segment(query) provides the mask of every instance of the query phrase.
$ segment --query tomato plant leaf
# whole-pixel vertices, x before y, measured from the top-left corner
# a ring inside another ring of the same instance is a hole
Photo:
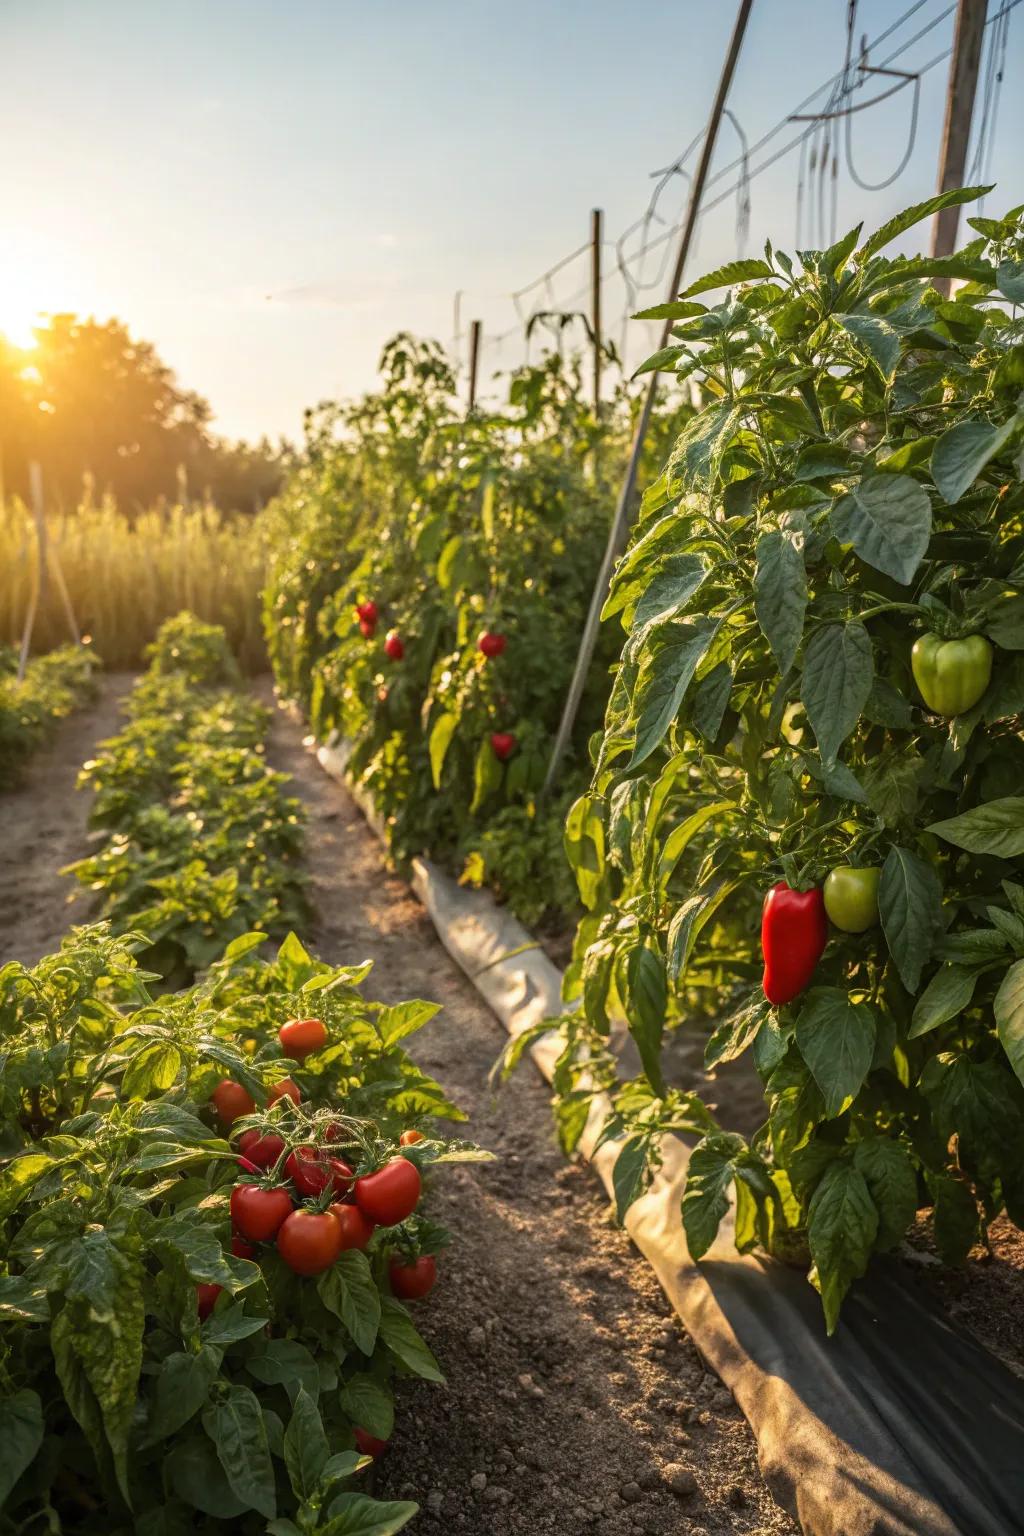
[[[945,963],[934,974],[916,1001],[907,1038],[914,1039],[927,1033],[960,1014],[971,1002],[977,981],[977,974],[955,964]]]
[[[644,1191],[647,1180],[647,1160],[650,1142],[648,1137],[640,1135],[627,1138],[621,1146],[612,1171],[612,1180],[615,1205],[616,1221],[621,1225],[630,1206]]]
[[[667,1006],[667,980],[664,960],[654,944],[646,940],[633,946],[628,953],[626,965],[627,985],[624,998],[630,1031],[637,1046],[645,1075],[655,1091],[660,1091],[663,1084],[661,1065],[661,1046]]]
[[[337,1496],[328,1507],[326,1524],[321,1527],[322,1536],[394,1536],[407,1525],[419,1511],[419,1505],[406,1501],[380,1501],[355,1492],[346,1492]]]
[[[780,673],[786,674],[792,665],[802,638],[807,599],[807,589],[801,537],[788,530],[775,530],[762,535],[756,547],[756,569],[754,579],[754,604],[756,617],[777,661]]]
[[[227,1387],[222,1396],[205,1410],[202,1417],[203,1426],[214,1447],[232,1492],[249,1507],[272,1520],[276,1514],[276,1496],[274,1472],[263,1418],[258,1398],[250,1388],[237,1383]]]
[[[434,1018],[440,1010],[440,1004],[420,1001],[407,1001],[382,1010],[376,1021],[377,1028],[385,1044],[389,1047],[395,1046],[398,1042],[419,1030]]]
[[[796,1043],[822,1093],[827,1117],[835,1118],[847,1108],[863,1085],[871,1065],[876,1040],[876,1021],[874,1011],[868,1004],[852,1002],[845,990],[821,987],[807,993],[796,1021]]]
[[[381,1319],[381,1296],[373,1278],[368,1259],[363,1252],[354,1249],[342,1253],[334,1265],[320,1276],[317,1282],[317,1289],[321,1300],[328,1309],[341,1319],[357,1348],[367,1356],[373,1354]]]
[[[36,1392],[28,1388],[22,1388],[0,1399],[0,1509],[4,1506],[15,1484],[35,1458],[43,1442],[44,1422],[41,1400]]]
[[[632,616],[631,629],[635,632],[649,629],[666,622],[680,612],[699,589],[707,573],[706,562],[696,554],[671,555],[656,571],[640,597]]]
[[[686,1186],[682,1204],[683,1224],[690,1256],[697,1262],[706,1254],[716,1239],[720,1225],[729,1208],[729,1192],[736,1176],[736,1159],[747,1151],[743,1138],[734,1134],[719,1133],[704,1138],[691,1152],[687,1170]]]
[[[771,278],[775,271],[769,263],[759,258],[747,258],[728,262],[702,277],[684,289],[680,296],[684,300],[720,287],[731,286],[760,278]]]
[[[996,275],[996,282],[1000,292],[1014,304],[1024,303],[1024,261],[1005,259],[998,264]]]
[[[998,989],[993,1006],[999,1040],[1019,1080],[1024,1084],[1024,960],[1018,960],[1005,974]]]
[[[899,360],[901,348],[900,334],[881,315],[853,313],[840,317],[841,326],[852,336],[858,348],[874,362],[887,382],[892,378]]]
[[[808,1209],[808,1241],[814,1265],[811,1278],[821,1294],[828,1333],[834,1333],[842,1301],[851,1283],[865,1273],[879,1227],[879,1217],[864,1175],[848,1161],[832,1161],[826,1169],[811,1198]]]
[[[946,207],[955,206],[975,200],[993,189],[989,187],[974,186],[957,188],[938,194],[910,207],[896,215],[874,233],[862,246],[860,252],[861,256],[871,256],[917,223]]]
[[[197,1353],[176,1352],[165,1358],[156,1377],[146,1430],[147,1443],[154,1444],[170,1437],[186,1424],[208,1401],[211,1387],[218,1374],[223,1352],[205,1343]]]
[[[445,759],[450,745],[458,726],[458,718],[454,713],[445,712],[438,717],[431,730],[429,740],[429,755],[433,785],[436,791],[441,791],[441,778]]]
[[[284,1460],[293,1492],[299,1501],[309,1499],[316,1489],[330,1453],[328,1442],[318,1407],[312,1398],[301,1387],[295,1399],[291,1418],[284,1436]]]
[[[882,1135],[859,1141],[854,1148],[854,1167],[863,1175],[878,1215],[878,1229],[875,1246],[884,1251],[892,1248],[903,1239],[916,1214],[918,1203],[917,1176],[907,1147]]]
[[[394,1406],[392,1394],[376,1377],[366,1373],[355,1373],[342,1383],[338,1391],[338,1404],[356,1427],[361,1427],[377,1438],[388,1440],[392,1434],[394,1423]]]
[[[962,421],[951,427],[937,439],[931,458],[931,473],[937,487],[947,504],[955,504],[972,485],[989,461],[998,453],[1020,428],[1020,420],[1015,414],[999,427],[985,421]]]
[[[801,698],[815,735],[823,762],[833,762],[841,745],[854,729],[870,693],[874,674],[871,642],[867,630],[860,622],[824,626],[815,632],[805,650]]]
[[[927,830],[955,846],[975,854],[984,854],[1006,859],[1018,857],[1024,852],[1024,797],[1011,796],[982,803],[955,817],[930,824]]]
[[[679,711],[683,698],[701,660],[710,646],[718,627],[715,620],[703,618],[694,621],[669,623],[656,631],[642,665],[633,701],[633,710],[636,722],[634,746],[629,765],[631,769],[645,761],[660,743]]]
[[[380,1327],[380,1337],[387,1348],[405,1367],[416,1375],[427,1380],[443,1383],[444,1377],[435,1358],[417,1331],[406,1309],[391,1298],[382,1298],[382,1313]]]
[[[932,864],[910,850],[893,845],[888,854],[881,875],[878,896],[881,924],[889,950],[905,987],[913,994],[917,991],[922,970],[930,958],[936,937],[941,927],[942,885]]]
[[[832,530],[841,542],[851,544],[862,560],[904,585],[911,581],[927,550],[932,526],[931,504],[927,492],[909,476],[881,472],[863,480],[833,506],[830,516]]]

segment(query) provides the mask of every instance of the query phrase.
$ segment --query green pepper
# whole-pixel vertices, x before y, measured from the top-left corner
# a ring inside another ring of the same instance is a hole
[[[878,890],[881,871],[876,867],[838,866],[829,873],[824,884],[824,903],[828,917],[837,928],[850,933],[862,933],[878,921]]]
[[[925,704],[936,714],[952,717],[971,709],[984,695],[991,679],[993,652],[991,643],[983,636],[976,634],[960,639],[945,640],[934,634],[925,634],[915,642],[911,656],[913,675]]]

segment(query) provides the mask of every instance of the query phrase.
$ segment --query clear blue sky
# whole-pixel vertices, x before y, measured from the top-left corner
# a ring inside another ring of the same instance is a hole
[[[450,339],[454,290],[464,289],[463,316],[481,315],[492,335],[515,322],[508,294],[586,237],[591,205],[603,206],[612,236],[642,212],[654,170],[673,160],[704,122],[734,16],[730,0],[352,0],[0,0],[0,141],[4,146],[4,234],[0,246],[0,328],[17,334],[36,308],[118,316],[156,345],[184,382],[211,399],[220,429],[231,434],[296,433],[304,406],[369,386],[381,343],[399,327]],[[730,102],[752,142],[841,65],[847,0],[757,0]],[[917,146],[897,186],[871,195],[841,176],[839,224],[874,223],[934,190],[947,64],[924,76]],[[1024,200],[1022,163],[1024,6],[1013,15],[992,170],[999,182],[990,212]],[[796,154],[753,181],[749,253],[771,238],[794,244]],[[868,180],[879,180],[895,167],[906,139],[910,94],[856,118],[856,155]],[[704,219],[690,273],[736,254],[735,205],[732,199]],[[856,31],[876,36],[909,7],[913,0],[861,0]],[[918,68],[950,46],[953,22],[948,16],[897,62]],[[924,0],[916,14],[875,56],[876,61],[947,9],[949,0]],[[587,279],[579,263],[556,280],[556,302]],[[519,359],[518,343],[486,353],[488,369]],[[607,284],[606,312],[616,320],[624,297],[617,281]],[[734,158],[737,136],[725,127],[716,164]],[[666,195],[665,211],[676,218],[686,190],[680,183]]]

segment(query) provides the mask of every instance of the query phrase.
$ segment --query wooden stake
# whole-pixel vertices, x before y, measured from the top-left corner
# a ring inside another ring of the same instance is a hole
[[[602,331],[601,308],[601,264],[603,229],[603,210],[593,208],[591,218],[591,319],[593,355],[593,398],[595,418],[600,420],[601,410]]]
[[[941,148],[938,187],[939,194],[963,186],[987,13],[987,0],[959,0],[948,83],[946,109]],[[932,256],[951,255],[955,249],[960,216],[960,206],[953,206],[939,211],[934,218],[932,236]],[[937,279],[934,285],[948,296],[950,279]]]
[[[473,320],[471,324],[470,337],[468,410],[471,414],[476,409],[479,356],[482,324],[480,320]]]
[[[658,372],[651,373],[631,447],[630,456],[600,569],[597,576],[572,679],[548,767],[542,794],[546,797],[552,789],[576,719],[591,664],[613,569],[628,534],[641,455],[657,392]],[[700,161],[691,186],[684,226],[667,294],[669,302],[678,295],[723,112],[754,0],[741,0],[705,135]],[[665,320],[659,349],[668,344],[672,321]]]
[[[27,666],[36,614],[45,599],[48,569],[47,534],[43,496],[41,467],[35,460],[29,463],[30,488],[35,522],[37,549],[37,561],[36,576],[26,618],[20,649],[17,676],[18,682],[23,682]]]

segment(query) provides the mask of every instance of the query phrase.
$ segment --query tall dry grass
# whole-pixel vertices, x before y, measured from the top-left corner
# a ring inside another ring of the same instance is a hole
[[[225,516],[213,505],[169,506],[127,517],[109,497],[95,504],[88,500],[71,512],[51,513],[46,520],[50,554],[32,639],[33,655],[69,640],[69,622],[59,580],[62,573],[76,621],[107,667],[124,668],[139,665],[145,647],[163,620],[185,609],[224,627],[242,666],[256,672],[266,664],[260,621],[260,592],[264,570],[263,542],[252,519]],[[18,643],[39,571],[38,547],[33,517],[17,498],[0,505],[0,642]]]

